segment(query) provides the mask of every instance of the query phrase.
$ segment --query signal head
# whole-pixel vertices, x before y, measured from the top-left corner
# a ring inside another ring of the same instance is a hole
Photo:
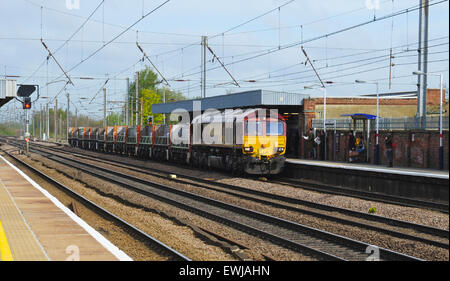
[[[31,98],[27,97],[25,99],[24,97],[23,105],[23,109],[31,109]]]

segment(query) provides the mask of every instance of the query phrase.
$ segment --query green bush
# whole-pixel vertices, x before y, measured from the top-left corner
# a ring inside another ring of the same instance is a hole
[[[0,124],[0,135],[3,136],[14,136],[15,131],[14,129],[7,126],[3,124]]]

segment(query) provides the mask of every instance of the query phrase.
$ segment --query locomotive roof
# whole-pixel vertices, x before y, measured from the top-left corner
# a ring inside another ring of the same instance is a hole
[[[234,122],[235,120],[242,121],[247,117],[258,115],[258,110],[267,110],[267,112],[264,112],[265,115],[270,114],[269,111],[275,113],[278,119],[278,113],[274,110],[259,108],[255,109],[232,110],[230,111],[208,111],[200,115],[195,117],[192,121],[192,123],[209,123],[213,121],[228,122]]]
[[[253,91],[248,91],[225,95],[209,97],[202,99],[181,101],[161,104],[152,104],[152,113],[171,113],[178,109],[183,109],[193,113],[194,109],[194,102],[201,102],[197,105],[201,106],[202,111],[209,109],[216,109],[221,110],[225,109],[246,108],[271,107],[284,106],[293,106],[297,107],[303,105],[303,100],[310,97],[308,95],[293,93],[269,91],[265,90],[255,90]]]

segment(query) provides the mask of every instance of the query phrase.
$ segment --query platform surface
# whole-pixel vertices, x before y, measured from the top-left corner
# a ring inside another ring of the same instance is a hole
[[[383,173],[414,176],[444,179],[449,179],[449,171],[445,171],[428,169],[404,168],[405,167],[388,167],[380,165],[374,165],[362,163],[347,163],[341,162],[323,161],[317,160],[297,159],[289,158],[286,163],[305,165],[317,166],[322,167],[337,168],[363,171]]]
[[[130,260],[130,258],[88,225],[38,185],[0,155],[0,260],[26,261],[69,260],[109,261]]]

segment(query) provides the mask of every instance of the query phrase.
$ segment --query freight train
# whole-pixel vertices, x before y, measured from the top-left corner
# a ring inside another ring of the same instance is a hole
[[[286,140],[286,123],[282,116],[275,111],[267,109],[253,109],[244,111],[236,111],[232,113],[215,111],[201,114],[188,122],[174,125],[154,124],[133,127],[123,126],[108,126],[104,128],[90,128],[82,127],[69,129],[68,137],[70,146],[94,151],[133,156],[143,159],[151,159],[159,161],[169,161],[183,163],[206,169],[218,168],[229,170],[236,174],[243,173],[257,175],[268,175],[279,174],[283,169],[285,164]]]

